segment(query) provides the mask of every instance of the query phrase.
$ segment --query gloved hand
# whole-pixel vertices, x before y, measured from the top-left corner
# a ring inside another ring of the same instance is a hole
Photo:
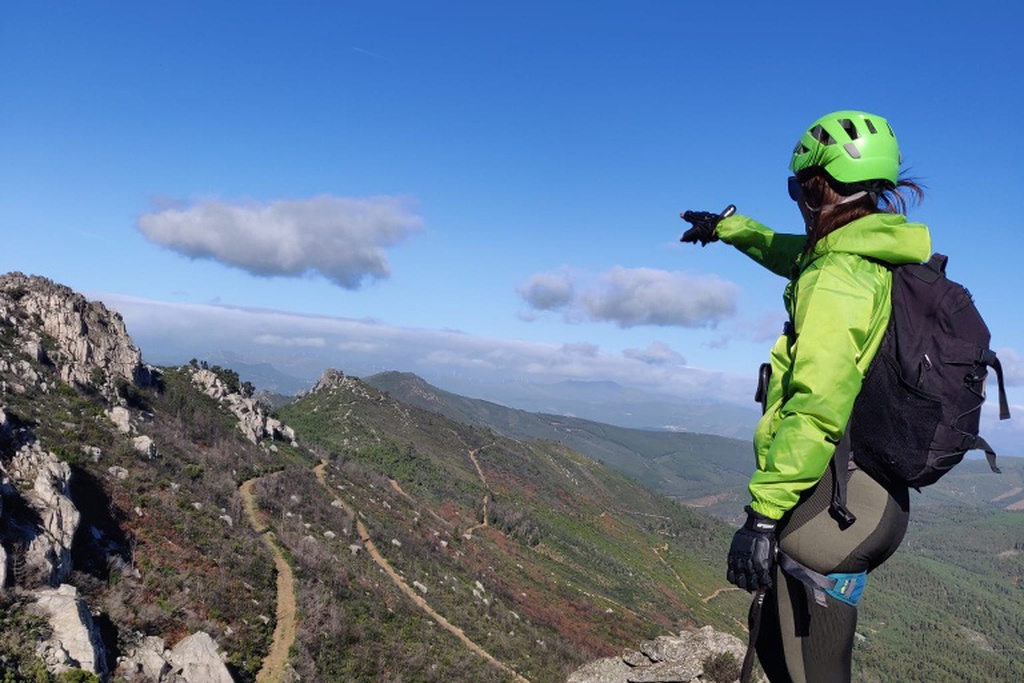
[[[734,535],[728,556],[727,580],[740,588],[752,592],[762,588],[772,588],[772,572],[776,559],[777,545],[776,532],[776,521],[759,514],[747,506],[745,509],[748,515],[746,523]]]
[[[682,219],[694,225],[684,233],[680,239],[681,242],[694,243],[700,242],[702,247],[711,242],[718,241],[718,237],[715,229],[720,220],[731,215],[735,212],[735,206],[730,205],[720,214],[703,211],[687,211],[679,215]]]

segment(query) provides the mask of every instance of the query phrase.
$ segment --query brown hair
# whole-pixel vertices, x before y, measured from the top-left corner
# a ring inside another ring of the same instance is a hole
[[[858,184],[854,185],[839,183],[819,167],[805,176],[801,173],[801,209],[807,226],[808,238],[806,249],[811,250],[816,243],[829,234],[855,220],[870,214],[883,212],[905,214],[911,205],[920,203],[924,197],[923,187],[916,179],[900,178],[894,187],[887,183],[874,185]],[[844,198],[866,190],[866,195],[846,203],[841,203]]]

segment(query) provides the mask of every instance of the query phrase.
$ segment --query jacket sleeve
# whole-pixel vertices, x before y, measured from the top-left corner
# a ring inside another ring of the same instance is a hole
[[[734,215],[720,221],[716,229],[716,233],[722,241],[737,248],[756,262],[773,272],[787,278],[794,278],[797,260],[804,250],[806,239],[806,235],[786,234],[778,233],[749,217],[740,215]]]
[[[879,286],[878,271],[857,256],[830,254],[815,261],[796,281],[794,321],[796,337],[790,349],[792,369],[782,377],[783,390],[781,403],[778,407],[769,444],[758,452],[758,466],[749,483],[753,510],[777,520],[798,502],[801,493],[818,482],[844,432],[865,372],[888,316],[888,288]]]

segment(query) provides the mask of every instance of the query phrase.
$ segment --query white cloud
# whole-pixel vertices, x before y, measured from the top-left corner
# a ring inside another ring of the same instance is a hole
[[[521,286],[517,290],[524,300],[534,309],[545,311],[562,309],[569,305],[573,300],[575,292],[572,277],[568,272],[549,272],[534,274]]]
[[[286,337],[277,335],[265,334],[255,336],[254,341],[258,344],[263,344],[272,346],[299,347],[313,347],[318,348],[326,346],[326,340],[322,337],[298,337],[290,336]]]
[[[589,342],[557,344],[475,336],[459,332],[398,327],[371,320],[359,320],[212,305],[174,304],[118,295],[96,296],[122,315],[132,337],[149,363],[179,364],[228,350],[247,363],[265,363],[312,384],[330,366],[358,377],[386,370],[410,371],[443,388],[455,380],[488,389],[486,398],[500,402],[503,388],[522,383],[549,383],[568,379],[606,381],[686,399],[715,399],[749,407],[754,365],[727,372],[688,367],[682,357],[663,342],[652,342],[646,349],[611,352]],[[1020,420],[999,421],[995,415],[994,377],[989,384],[989,399],[981,431],[998,450],[1009,453],[1024,438]],[[1012,349],[998,349],[1013,384],[1021,383],[1020,356]],[[324,344],[267,344],[271,340],[324,340]],[[1016,385],[1010,406],[1015,416],[1024,412]]]
[[[624,355],[628,358],[638,360],[644,363],[658,365],[670,363],[685,365],[685,360],[682,355],[673,350],[670,346],[662,342],[654,341],[645,349],[628,349],[624,351]]]
[[[108,294],[100,299],[123,316],[129,331],[148,362],[173,365],[228,349],[247,362],[270,363],[282,371],[311,382],[330,366],[358,376],[386,370],[412,371],[443,386],[443,378],[456,376],[496,385],[526,381],[552,382],[564,379],[604,380],[684,396],[735,396],[736,402],[749,403],[750,377],[686,367],[681,358],[665,345],[656,342],[643,352],[615,353],[588,342],[548,343],[474,336],[459,332],[398,327],[372,321],[196,304],[174,304]],[[315,340],[324,340],[324,344],[284,344],[284,340]]]
[[[584,342],[575,342],[573,343],[567,343],[562,345],[562,349],[566,354],[592,358],[597,357],[600,351],[599,347],[593,344]]]
[[[714,326],[735,313],[739,288],[736,284],[713,275],[703,276],[645,268],[632,269],[615,267],[602,274],[596,281],[581,289],[576,287],[573,276],[565,272],[537,273],[518,288],[518,292],[533,309],[542,311],[563,310],[565,319],[570,322],[591,321],[612,322],[623,328],[644,325],[694,327]]]
[[[301,276],[317,273],[341,287],[357,290],[366,279],[382,279],[391,273],[385,250],[405,240],[422,225],[422,219],[412,211],[408,199],[393,197],[349,198],[323,195],[302,200],[279,200],[267,203],[234,204],[213,200],[205,200],[187,208],[166,208],[139,217],[137,227],[150,240],[189,257],[211,259],[262,276]]]

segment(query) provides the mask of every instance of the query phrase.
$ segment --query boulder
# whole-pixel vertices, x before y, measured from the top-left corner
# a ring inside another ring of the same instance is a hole
[[[25,501],[38,517],[38,525],[32,533],[26,534],[29,539],[25,554],[25,565],[28,572],[46,585],[57,586],[67,579],[72,570],[71,545],[82,516],[69,497],[71,470],[67,463],[59,461],[55,455],[42,449],[36,442],[21,447],[15,454],[8,467],[8,472],[13,480],[22,484],[17,487]]]
[[[187,683],[235,683],[232,678],[218,651],[216,643],[207,633],[200,631],[180,641],[168,654],[168,660],[174,668],[176,673]]]
[[[34,319],[39,321],[42,332],[54,341],[54,347],[48,354],[36,332],[30,333],[22,342],[23,349],[38,361],[52,361],[64,383],[95,387],[112,399],[118,399],[118,384],[126,381],[143,387],[152,381],[151,371],[142,362],[141,353],[130,338],[120,315],[107,309],[102,303],[89,301],[69,288],[42,277],[13,272],[0,276],[0,317],[9,320]]]
[[[79,598],[76,588],[67,584],[54,589],[45,589],[35,592],[34,608],[46,617],[52,629],[52,636],[37,646],[37,652],[46,664],[49,671],[58,674],[71,668],[84,670],[103,677],[107,671],[105,650],[89,610],[84,601]]]
[[[735,665],[737,676],[746,651],[746,643],[734,636],[716,631],[710,625],[698,630],[683,631],[677,636],[661,636],[641,644],[639,650],[631,650],[618,657],[610,657],[590,662],[569,675],[566,683],[682,683],[708,681],[704,676],[707,663],[717,656],[727,654]]]
[[[257,399],[232,390],[211,370],[204,368],[193,369],[191,379],[193,384],[207,395],[225,406],[238,419],[238,428],[251,443],[259,443],[266,438],[274,439],[279,438],[293,443],[295,439],[294,431],[277,420],[268,416],[264,405]]]
[[[164,656],[165,651],[163,639],[155,636],[142,637],[138,642],[127,648],[126,653],[119,661],[117,672],[119,677],[131,682],[148,683],[166,681],[173,668]]]
[[[120,406],[116,406],[107,412],[107,416],[120,432],[125,433],[129,433],[132,429],[130,421],[130,414],[127,408]]]

